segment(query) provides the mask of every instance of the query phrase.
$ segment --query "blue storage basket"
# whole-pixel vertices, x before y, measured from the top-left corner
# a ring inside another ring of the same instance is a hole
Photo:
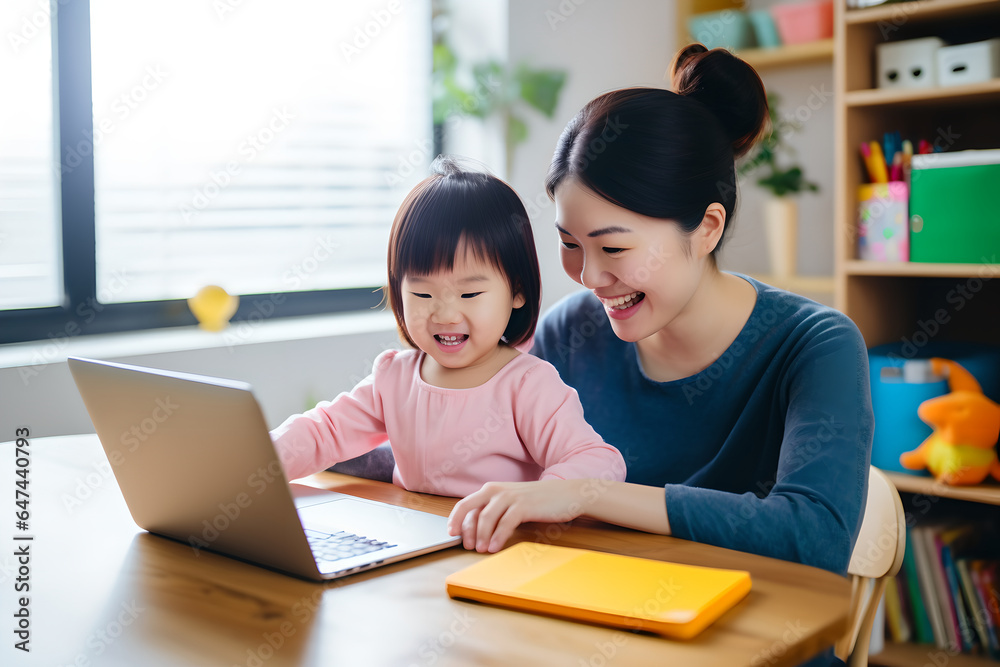
[[[940,357],[956,361],[969,371],[979,382],[986,396],[1000,403],[1000,347],[981,344],[942,342],[930,342],[918,349],[911,344],[903,343],[883,345],[869,350],[871,386],[875,425],[871,464],[884,470],[917,474],[929,474],[924,472],[907,470],[900,465],[899,456],[903,453],[915,449],[932,433],[932,429],[917,417],[917,409],[922,402],[949,392],[947,380],[943,379],[926,382],[906,382],[901,378],[886,379],[883,375],[883,368],[902,368],[907,359],[926,359]]]

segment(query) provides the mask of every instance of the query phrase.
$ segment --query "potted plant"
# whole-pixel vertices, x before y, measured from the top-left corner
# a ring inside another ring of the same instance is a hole
[[[796,120],[780,118],[778,110],[780,99],[776,93],[769,93],[767,97],[769,109],[768,131],[758,144],[755,151],[743,161],[738,170],[740,177],[759,172],[755,183],[772,194],[764,204],[763,221],[767,238],[772,274],[778,276],[795,275],[796,269],[797,221],[798,217],[797,202],[792,196],[804,191],[815,192],[819,190],[819,186],[805,178],[802,168],[797,164],[781,166],[780,157],[794,159],[795,149],[786,143],[786,138],[802,127]]]

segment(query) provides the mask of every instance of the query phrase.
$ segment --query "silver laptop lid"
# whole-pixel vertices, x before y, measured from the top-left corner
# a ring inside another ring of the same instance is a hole
[[[144,529],[185,542],[195,550],[209,549],[312,579],[321,578],[305,536],[261,411],[248,384],[215,378],[70,357],[68,364],[135,523]]]

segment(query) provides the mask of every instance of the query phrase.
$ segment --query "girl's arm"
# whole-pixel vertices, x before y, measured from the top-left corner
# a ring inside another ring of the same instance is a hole
[[[288,480],[295,479],[321,471],[339,462],[355,458],[372,450],[387,440],[381,397],[377,388],[377,379],[388,365],[395,350],[389,350],[378,357],[372,374],[349,392],[342,393],[331,401],[320,402],[316,407],[301,414],[292,415],[270,433]]]
[[[662,488],[600,479],[552,480],[531,482],[490,482],[455,505],[448,520],[449,534],[462,535],[464,547],[482,552],[498,552],[521,523],[529,521],[558,522],[571,520],[582,515],[630,528],[658,534],[671,534]]]

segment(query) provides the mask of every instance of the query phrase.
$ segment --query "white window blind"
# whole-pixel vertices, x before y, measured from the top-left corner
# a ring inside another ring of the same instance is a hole
[[[330,2],[326,0],[257,0],[246,2],[91,0],[98,297],[106,303],[191,297],[202,286],[217,283],[232,293],[265,293],[379,285],[384,282],[387,230],[404,195],[426,172],[431,158],[430,79],[430,12],[428,0]]]
[[[0,86],[4,101],[0,106],[0,309],[54,306],[61,301],[61,259],[57,191],[59,182],[54,138],[51,22],[47,4],[31,0],[6,0],[0,7],[0,33],[4,36],[0,51]]]

